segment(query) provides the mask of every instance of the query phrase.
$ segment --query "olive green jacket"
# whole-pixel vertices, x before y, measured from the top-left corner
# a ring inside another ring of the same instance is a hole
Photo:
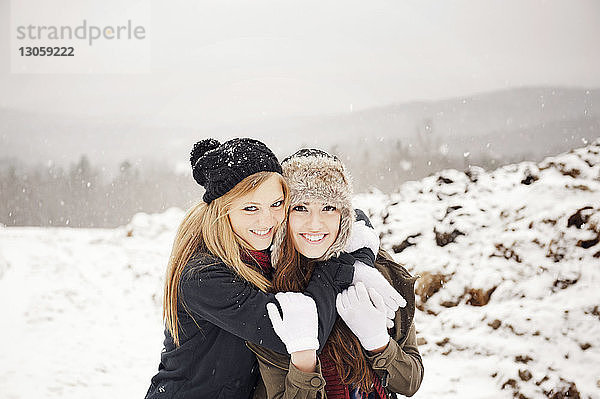
[[[417,277],[412,277],[406,269],[398,264],[384,251],[380,249],[376,259],[375,266],[400,294],[407,300],[407,305],[396,313],[395,325],[389,332],[392,339],[384,351],[376,354],[367,354],[367,358],[376,374],[380,377],[385,390],[388,397],[395,398],[394,393],[399,393],[406,396],[412,396],[419,388],[422,381],[424,371],[421,357],[418,350],[414,322],[415,305],[414,284]],[[245,344],[256,354],[259,363],[261,378],[255,391],[254,399],[309,399],[326,398],[325,389],[325,380],[322,375],[320,362],[317,357],[317,368],[315,372],[302,372],[291,363],[289,354],[280,354],[248,342]]]

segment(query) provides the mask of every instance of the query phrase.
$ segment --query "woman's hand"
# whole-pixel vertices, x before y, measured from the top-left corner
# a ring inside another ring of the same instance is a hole
[[[292,354],[295,352],[310,350],[316,351],[319,347],[318,336],[318,317],[316,305],[313,299],[301,293],[291,292],[284,292],[275,294],[275,296],[282,310],[282,316],[274,303],[267,304],[267,311],[272,324],[275,331],[285,345],[288,353]]]
[[[378,270],[373,267],[370,267],[359,261],[356,261],[354,265],[355,268],[353,280],[352,284],[363,283],[368,288],[370,293],[373,288],[382,298],[388,310],[388,315],[390,319],[393,319],[398,308],[406,306],[406,301],[383,276]]]
[[[387,330],[386,323],[386,306],[382,297],[376,290],[372,289],[367,290],[364,284],[360,282],[337,295],[336,306],[339,315],[357,337],[365,349],[369,351],[375,351],[385,347],[389,342],[390,337]]]

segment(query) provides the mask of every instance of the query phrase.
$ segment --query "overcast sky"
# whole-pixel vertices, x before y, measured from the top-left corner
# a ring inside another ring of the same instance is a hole
[[[151,2],[152,21],[147,28],[152,50],[151,73],[122,75],[114,74],[11,74],[9,60],[9,29],[2,29],[0,35],[0,107],[66,115],[137,118],[151,125],[209,126],[278,117],[339,112],[407,101],[445,98],[510,87],[541,85],[600,87],[600,1],[423,1],[292,1],[272,0],[224,1],[177,1]],[[0,12],[3,28],[9,25],[9,0],[0,0]],[[73,14],[76,22],[83,17]]]

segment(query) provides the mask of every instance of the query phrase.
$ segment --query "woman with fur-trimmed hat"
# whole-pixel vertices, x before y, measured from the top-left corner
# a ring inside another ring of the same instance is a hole
[[[315,272],[303,291],[306,295],[297,292],[287,293],[286,300],[293,299],[293,305],[281,304],[271,292],[271,266],[269,249],[273,237],[285,218],[289,200],[287,185],[281,175],[281,167],[275,155],[261,142],[251,139],[235,139],[222,143],[209,138],[195,144],[190,157],[194,179],[206,189],[202,200],[188,211],[177,232],[167,269],[163,303],[163,315],[165,322],[165,340],[158,373],[153,377],[145,398],[250,398],[259,376],[255,357],[244,341],[262,345],[277,352],[314,350],[323,347],[336,318],[335,295],[359,277],[354,275],[354,257],[347,254],[316,266]],[[285,345],[271,325],[266,309],[268,303],[277,303],[284,312],[290,312],[299,304],[314,311],[314,318],[290,322]]]
[[[319,355],[313,350],[294,352],[290,356],[276,352],[252,343],[248,344],[259,359],[261,382],[255,393],[255,398],[351,398],[383,399],[395,393],[411,396],[419,389],[423,376],[423,366],[416,342],[414,322],[414,278],[401,266],[394,262],[388,254],[379,249],[379,239],[367,220],[355,222],[355,214],[351,204],[351,184],[349,176],[340,160],[320,150],[302,150],[282,161],[283,174],[289,184],[291,200],[287,223],[277,233],[274,240],[272,258],[276,268],[272,286],[279,291],[302,291],[308,280],[316,271],[313,267],[341,252],[364,246],[371,248],[371,257],[377,255],[375,266],[409,303],[390,316],[391,298],[385,296],[386,290],[356,282],[337,296],[338,318],[323,350]],[[300,318],[314,317],[314,310],[300,305],[291,309],[284,309],[281,316],[276,307],[269,305],[269,316],[277,332],[285,343],[292,326],[290,321]],[[365,267],[356,259],[355,274],[360,274]],[[287,293],[275,295],[284,299]]]

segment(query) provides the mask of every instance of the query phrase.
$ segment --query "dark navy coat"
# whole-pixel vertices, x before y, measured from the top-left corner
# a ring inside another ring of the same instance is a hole
[[[176,347],[168,330],[165,330],[165,340],[158,373],[153,377],[145,399],[183,398],[187,399],[212,398],[246,399],[251,397],[258,378],[258,366],[255,356],[245,345],[246,340],[281,353],[287,353],[286,347],[274,331],[266,310],[266,304],[270,302],[277,303],[273,294],[262,292],[237,275],[220,260],[205,254],[195,254],[187,264],[182,275],[178,303],[178,315],[180,326],[180,347]],[[352,283],[354,256],[344,253],[338,258],[317,264],[305,292],[316,301],[319,318],[318,339],[322,350],[337,317],[335,306],[336,295]]]

